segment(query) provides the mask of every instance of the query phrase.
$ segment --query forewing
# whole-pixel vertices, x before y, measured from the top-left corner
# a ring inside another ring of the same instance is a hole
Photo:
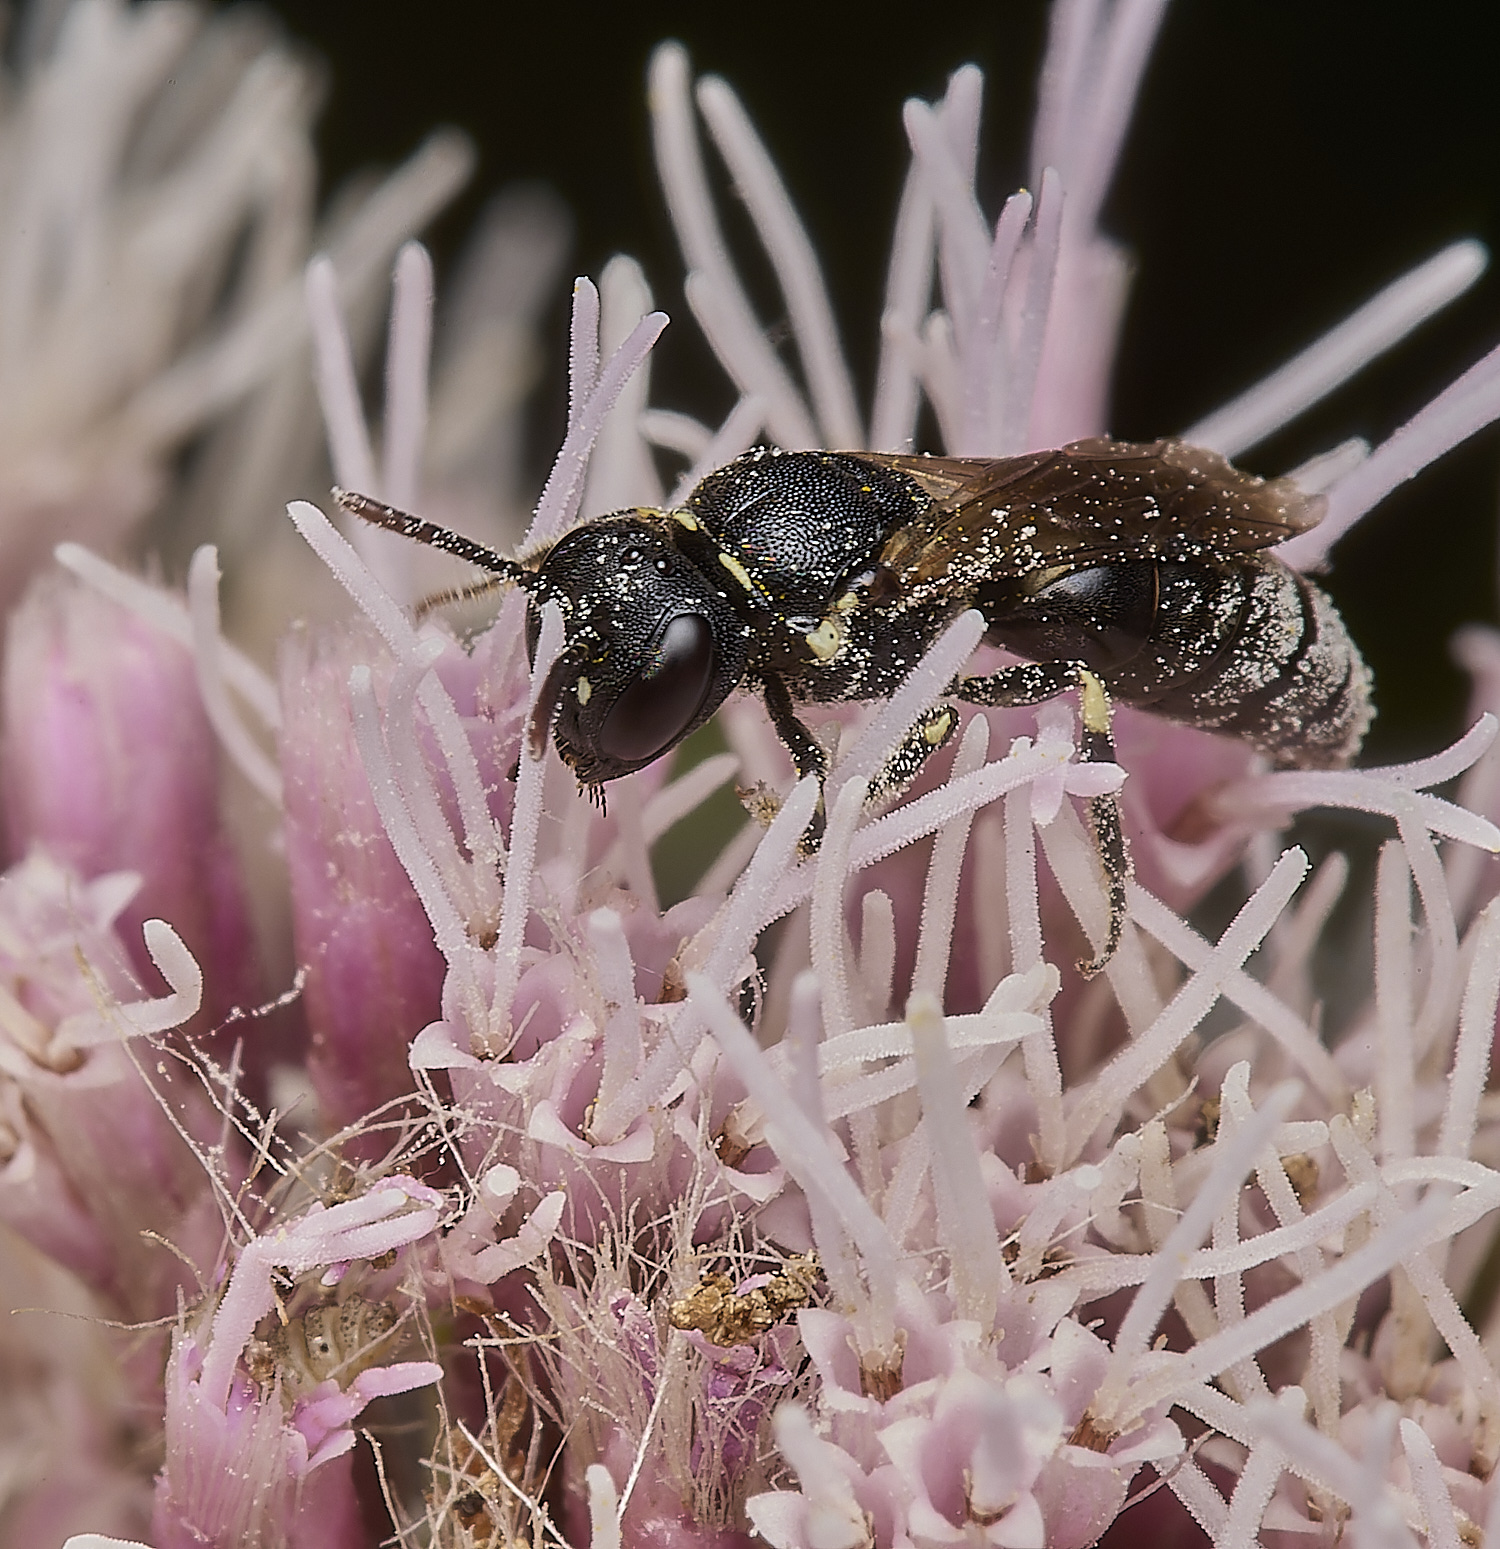
[[[1140,444],[1097,439],[1008,459],[966,459],[866,454],[871,460],[908,474],[933,498],[925,517],[891,536],[880,559],[906,589],[947,579],[957,586],[986,577],[1017,576],[1056,562],[1074,565],[1188,555],[1198,546],[1213,553],[1242,553],[1269,547],[1315,524],[1323,512],[1323,498],[1305,496],[1286,479],[1266,481],[1236,469],[1216,453],[1170,441]]]

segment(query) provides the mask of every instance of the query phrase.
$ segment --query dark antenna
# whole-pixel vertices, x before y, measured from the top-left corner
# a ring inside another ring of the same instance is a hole
[[[535,571],[457,533],[358,493],[333,488],[333,499],[346,512],[372,524],[452,555],[489,572],[496,580],[474,588],[467,588],[452,594],[443,594],[443,601],[480,595],[500,585],[515,584],[541,598],[546,590]]]

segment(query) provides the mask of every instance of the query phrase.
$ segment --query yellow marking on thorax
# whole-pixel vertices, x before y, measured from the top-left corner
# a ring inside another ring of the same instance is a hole
[[[684,509],[676,509],[667,513],[670,518],[689,531],[695,532],[699,530],[699,524],[691,513]]]
[[[758,593],[758,589],[745,567],[736,557],[721,549],[718,555],[719,562],[740,584],[745,590],[753,595]]]
[[[815,629],[804,636],[810,651],[821,661],[828,661],[837,655],[842,648],[846,635],[845,617],[855,611],[859,604],[858,594],[852,590],[845,593],[834,602],[829,613]]]
[[[580,707],[587,705],[592,695],[592,685],[586,677],[580,675],[576,681],[576,695]]]
[[[804,638],[812,654],[821,661],[828,661],[837,655],[843,643],[845,631],[842,622],[835,616],[830,615],[821,622],[816,629],[806,634]]]

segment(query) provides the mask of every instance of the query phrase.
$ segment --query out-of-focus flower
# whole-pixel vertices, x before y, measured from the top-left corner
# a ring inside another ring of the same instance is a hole
[[[353,1467],[354,1419],[366,1424],[393,1528],[443,1544],[532,1543],[800,1549],[1087,1546],[1118,1525],[1243,1549],[1267,1534],[1450,1548],[1499,1527],[1500,1383],[1487,1351],[1500,1188],[1488,1068],[1500,993],[1500,900],[1480,854],[1497,850],[1493,641],[1466,637],[1482,715],[1456,746],[1410,766],[1267,774],[1237,745],[1120,711],[1118,766],[1080,763],[1067,708],[971,713],[950,762],[885,811],[869,806],[870,777],[980,646],[982,619],[958,618],[888,704],[827,714],[826,833],[813,857],[801,845],[817,801],[752,703],[727,707],[728,754],[641,770],[592,804],[532,729],[564,621],[513,596],[470,646],[410,603],[430,584],[391,534],[340,530],[304,501],[292,520],[365,617],[287,643],[277,688],[219,637],[214,554],[194,561],[185,603],[66,547],[67,566],[190,648],[207,720],[280,829],[310,1046],[267,1075],[268,1108],[225,1056],[182,1030],[200,1002],[199,964],[159,920],[139,927],[173,993],[143,997],[126,971],[125,880],[72,871],[128,863],[150,882],[154,858],[111,843],[49,854],[79,823],[22,827],[41,846],[0,887],[12,1010],[0,1024],[0,1137],[11,1134],[10,1220],[122,1315],[171,1321],[169,1362],[133,1368],[136,1420],[155,1440],[155,1544],[358,1544],[376,1500]],[[1160,8],[1063,0],[1054,10],[1031,183],[989,222],[973,193],[981,79],[960,69],[940,102],[907,106],[914,158],[895,239],[874,402],[861,413],[807,238],[734,93],[664,47],[650,81],[658,162],[688,268],[688,301],[741,397],[720,427],[650,407],[644,363],[665,322],[628,259],[574,288],[569,427],[521,552],[612,506],[663,501],[657,449],[688,460],[669,501],[762,435],[785,446],[908,447],[925,400],[951,453],[997,456],[1101,432],[1127,265],[1098,218]],[[340,484],[473,524],[472,462],[421,453],[463,443],[426,379],[433,292],[426,254],[408,245],[397,260],[380,459],[365,421],[336,268],[316,261],[306,284],[333,463]],[[1236,457],[1468,284],[1483,256],[1461,243],[1371,301],[1359,318],[1184,436]],[[1328,517],[1284,552],[1310,565],[1366,508],[1500,410],[1497,352],[1378,448],[1344,447],[1293,475],[1327,495]],[[1276,842],[1291,817],[1316,806],[1375,813],[1389,826],[1371,904],[1374,980],[1350,971],[1335,1049],[1318,1038],[1324,929],[1349,871]],[[743,198],[785,299],[799,371],[769,344],[720,231],[698,136],[700,115]],[[686,902],[662,909],[652,851],[675,825],[736,776],[769,820],[722,841]],[[1122,789],[1137,866],[1121,948],[1093,982],[1075,969],[1107,928],[1099,864],[1076,801]],[[60,688],[44,675],[10,695],[9,745],[39,749]],[[121,1237],[151,1213],[194,1272],[149,1275]],[[1238,872],[1242,900],[1215,940],[1175,912]],[[142,1141],[109,1181],[92,1096],[104,1091]],[[5,887],[44,899],[6,926]],[[95,1483],[101,1524],[125,1492]]]
[[[4,1059],[0,1069],[0,1154],[4,1164],[0,1219],[105,1296],[117,1317],[154,1317],[179,1286],[193,1288],[183,1265],[210,1265],[217,1254],[221,1227],[210,1184],[190,1142],[209,1143],[219,1120],[201,1092],[149,1069],[136,1040],[184,1024],[199,1008],[202,980],[196,963],[171,928],[154,919],[144,935],[151,956],[172,988],[161,1000],[141,999],[114,927],[134,888],[134,878],[119,873],[86,883],[39,851],[0,878],[3,954]],[[171,1238],[176,1255],[150,1239],[154,1233]]]
[[[250,416],[267,414],[269,380],[300,339],[300,275],[312,234],[316,170],[309,139],[317,88],[311,70],[247,14],[214,21],[180,0],[135,7],[118,0],[82,0],[32,19],[32,49],[7,86],[0,138],[5,163],[0,278],[0,571],[7,603],[56,542],[68,536],[116,549],[166,493],[172,455],[225,412],[255,398]],[[363,297],[397,243],[438,206],[464,174],[466,150],[453,139],[434,145],[400,177],[348,208],[331,239],[352,299]]]
[[[4,747],[5,811],[11,846],[18,854],[39,849],[83,879],[134,871],[141,884],[117,922],[138,973],[151,972],[140,929],[149,917],[170,918],[206,972],[208,1014],[217,1023],[232,1006],[251,1007],[263,999],[239,867],[219,812],[220,774],[217,743],[202,704],[191,651],[84,586],[54,579],[35,588],[11,616],[5,654],[5,724],[15,731]]]

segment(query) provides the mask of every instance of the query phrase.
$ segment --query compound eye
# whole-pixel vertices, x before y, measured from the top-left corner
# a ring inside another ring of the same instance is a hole
[[[696,718],[711,685],[714,665],[714,645],[710,621],[698,614],[679,614],[671,620],[653,651],[649,665],[620,695],[600,725],[597,739],[600,750],[611,759],[627,764],[646,763],[675,744]]]

